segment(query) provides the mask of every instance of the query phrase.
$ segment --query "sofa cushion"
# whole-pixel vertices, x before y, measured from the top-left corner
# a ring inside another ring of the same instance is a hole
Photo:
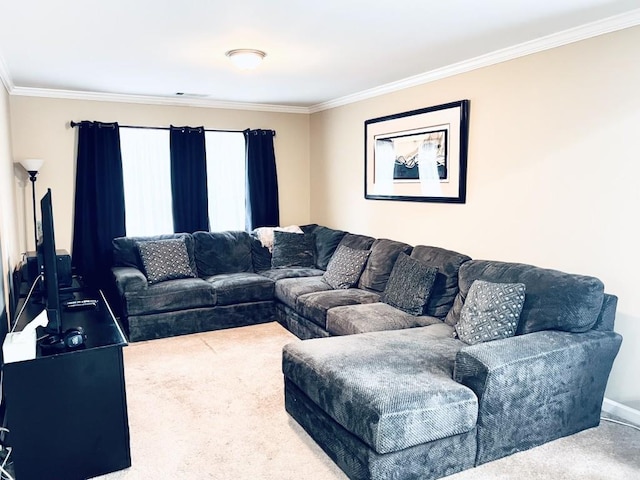
[[[478,279],[496,283],[523,283],[526,287],[526,295],[516,335],[544,330],[559,330],[577,333],[589,330],[597,321],[604,297],[604,286],[600,280],[593,277],[568,273],[524,264],[482,260],[472,260],[460,266],[459,277],[459,285],[460,289],[453,306],[446,318],[447,324],[454,325],[460,320],[460,313],[472,283]]]
[[[438,268],[438,272],[434,284],[423,314],[444,319],[451,308],[458,291],[458,273],[461,265],[470,260],[470,257],[453,251],[437,247],[419,245],[414,247],[411,253],[411,257],[416,259],[427,265]]]
[[[412,258],[401,252],[398,256],[391,273],[381,299],[384,302],[412,315],[422,315],[424,308],[429,297],[434,283],[437,272],[437,267],[430,267],[417,260]]]
[[[342,245],[340,245],[332,257],[323,276],[323,280],[334,289],[348,289],[357,283],[360,276],[370,254],[370,250],[358,250]]]
[[[283,374],[333,419],[380,454],[397,451],[413,446],[471,431],[476,425],[478,405],[476,397],[472,390],[452,379],[455,354],[466,344],[450,337],[434,339],[429,332],[432,326],[412,329],[369,333],[291,343],[283,348]]]
[[[139,254],[138,246],[138,242],[142,241],[146,241],[170,239],[175,239],[179,238],[184,239],[189,257],[189,261],[191,268],[195,275],[198,273],[195,260],[194,245],[194,240],[191,234],[185,233],[177,233],[175,234],[168,234],[152,236],[124,237],[115,238],[112,242],[113,250],[113,264],[117,267],[133,267],[143,271],[144,267]]]
[[[371,248],[371,254],[358,283],[359,288],[372,290],[378,292],[383,292],[399,253],[403,252],[409,254],[411,253],[412,247],[405,243],[387,239],[376,239]]]
[[[295,278],[304,277],[321,276],[326,272],[314,268],[292,267],[289,268],[284,268],[272,269],[265,271],[261,271],[260,274],[275,281],[287,278]]]
[[[146,241],[142,241],[138,243],[138,247],[146,276],[149,284],[157,283],[168,280],[197,277],[191,269],[184,239],[170,239]]]
[[[195,243],[195,255],[198,272],[200,277],[208,277],[219,274],[228,273],[254,272],[251,251],[251,239],[249,233],[242,231],[225,231],[223,232],[195,232],[193,236]]]
[[[422,316],[414,316],[385,303],[375,303],[341,306],[329,309],[327,313],[326,329],[333,335],[349,335],[376,331],[393,330],[425,326],[438,323],[444,324],[441,320],[434,317]],[[448,336],[452,335],[453,327],[447,326],[450,330]]]
[[[262,245],[260,241],[255,235],[251,235],[250,244],[251,242],[251,254],[254,272],[259,272],[271,269],[271,261],[272,255],[268,248]]]
[[[126,313],[130,316],[169,312],[204,307],[211,307],[216,305],[216,292],[207,282],[199,278],[186,278],[188,279],[170,280],[151,285],[147,288],[131,292],[125,292]]]
[[[525,298],[525,285],[521,283],[493,283],[480,280],[475,280],[471,286],[461,311],[460,319],[455,326],[456,336],[466,343],[471,345],[514,336],[516,331]]]
[[[357,234],[347,233],[342,239],[339,244],[355,249],[362,250],[369,250],[375,240],[373,237]]]
[[[371,292],[353,288],[354,289],[343,289],[318,292],[311,293],[298,296],[297,302],[293,308],[301,316],[326,329],[327,312],[332,308],[339,306],[369,303],[374,303],[379,301],[379,295]]]
[[[258,274],[245,272],[241,273],[221,274],[209,277],[205,279],[215,290],[217,298],[217,305],[227,305],[251,302],[272,300],[274,296],[275,281]]]
[[[303,233],[312,235],[317,227],[320,225],[314,223],[313,224],[309,224],[301,225],[299,227],[302,231]]]
[[[275,230],[274,233],[274,241],[272,253],[271,266],[273,268],[304,267],[311,268],[315,267],[314,256],[314,241],[313,236],[302,233],[293,233]]]
[[[314,276],[316,277],[309,277],[287,278],[277,281],[275,287],[275,295],[276,299],[294,309],[298,298],[298,297],[305,294],[321,291],[327,291],[332,289],[327,283],[322,280],[322,277]]]
[[[288,225],[290,226],[279,227],[281,226],[259,227],[254,229],[250,234],[254,236],[259,239],[262,245],[266,248],[272,253],[275,237],[275,231],[287,232],[292,233],[304,233],[300,227],[296,225]]]
[[[315,243],[315,263],[318,269],[326,270],[330,260],[341,241],[343,239],[347,232],[339,230],[335,230],[324,226],[317,226],[313,231],[313,235]]]

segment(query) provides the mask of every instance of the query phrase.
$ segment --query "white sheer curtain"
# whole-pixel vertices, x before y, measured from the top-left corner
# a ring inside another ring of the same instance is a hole
[[[207,183],[209,203],[208,208],[211,231],[238,230],[245,230],[246,169],[245,156],[245,140],[242,132],[220,132],[206,131],[205,136],[207,163]]]
[[[172,203],[170,165],[170,151],[169,130],[143,129],[121,127],[120,132],[125,200],[126,222],[126,236],[143,236],[173,233]]]

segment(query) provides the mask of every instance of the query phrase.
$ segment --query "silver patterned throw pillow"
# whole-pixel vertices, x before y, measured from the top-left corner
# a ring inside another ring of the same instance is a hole
[[[149,284],[153,284],[168,280],[184,278],[194,278],[195,276],[190,266],[188,253],[184,239],[166,239],[164,240],[142,241],[138,243],[138,248]]]
[[[514,336],[518,325],[519,319],[525,300],[525,285],[521,283],[494,283],[475,279],[470,288],[460,314],[460,320],[455,326],[455,335],[467,344],[475,344]]]
[[[322,278],[328,284],[335,289],[348,289],[358,282],[358,281],[370,254],[370,250],[359,250],[353,249],[344,245],[339,245],[328,264],[327,269]]]

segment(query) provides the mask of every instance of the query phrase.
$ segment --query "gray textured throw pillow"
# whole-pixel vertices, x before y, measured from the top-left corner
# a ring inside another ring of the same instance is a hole
[[[422,315],[424,307],[428,300],[434,284],[438,270],[436,267],[431,267],[401,252],[398,256],[392,270],[381,299],[381,301],[415,316]]]
[[[370,250],[359,250],[353,249],[344,245],[339,245],[328,264],[327,269],[322,278],[325,282],[335,289],[348,289],[358,282],[358,281],[370,254]]]
[[[286,232],[276,230],[274,233],[274,239],[271,263],[272,268],[303,267],[312,268],[315,266],[314,255],[314,240],[312,236],[307,234]]]
[[[164,240],[144,241],[138,242],[138,248],[140,255],[149,284],[153,284],[168,280],[184,278],[193,278],[196,276],[192,270],[189,261],[189,257],[184,239],[166,239]]]
[[[525,300],[525,285],[521,283],[494,283],[476,279],[471,285],[460,314],[460,319],[455,326],[455,333],[464,343],[475,344],[514,336],[518,325],[519,319]]]

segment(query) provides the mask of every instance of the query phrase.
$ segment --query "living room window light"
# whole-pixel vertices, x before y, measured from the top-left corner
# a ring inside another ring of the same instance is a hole
[[[242,132],[229,132],[205,131],[205,143],[207,162],[208,211],[211,231],[240,230],[245,230],[246,200],[246,185],[245,138]]]
[[[171,188],[169,130],[132,128],[120,127],[120,134],[126,217],[126,231],[128,236],[145,236],[172,233],[173,228]],[[207,162],[208,212],[212,231],[241,230],[245,228],[246,169],[245,162],[245,140],[242,132],[229,132],[207,131],[205,135],[205,143]]]
[[[170,167],[169,130],[120,128],[120,139],[125,200],[126,231],[129,236],[146,236],[173,232],[172,203]]]

